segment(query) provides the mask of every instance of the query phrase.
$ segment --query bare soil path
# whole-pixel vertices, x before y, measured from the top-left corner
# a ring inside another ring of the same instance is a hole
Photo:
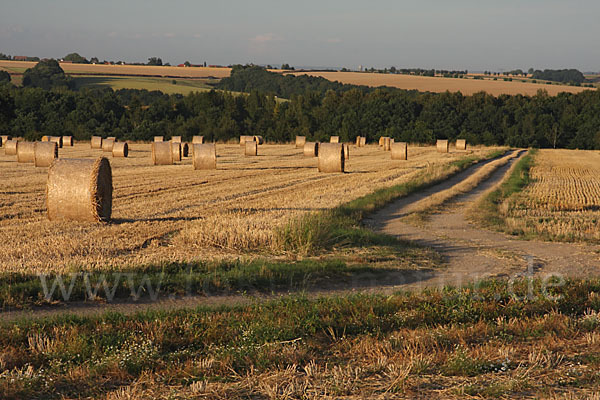
[[[456,197],[440,211],[433,214],[423,227],[407,223],[404,218],[415,204],[428,196],[445,190],[463,181],[491,161],[482,162],[439,184],[396,201],[371,216],[363,222],[376,231],[432,247],[445,257],[447,264],[442,270],[400,271],[391,274],[384,280],[367,275],[358,277],[349,284],[333,284],[327,287],[307,288],[306,295],[313,297],[360,292],[390,293],[399,290],[415,290],[427,287],[442,287],[446,285],[459,285],[490,277],[507,278],[525,275],[529,271],[538,276],[557,274],[567,277],[587,277],[600,275],[600,247],[586,244],[526,241],[477,227],[466,219],[465,212],[477,199],[501,180],[514,162],[521,157],[517,157],[504,166],[500,167],[486,180],[469,193]],[[89,315],[112,311],[129,314],[150,310],[164,310],[195,307],[217,307],[227,305],[241,305],[278,298],[290,293],[280,293],[269,295],[260,294],[223,296],[199,296],[161,299],[155,302],[143,301],[105,304],[84,302],[24,311],[13,311],[0,313],[0,321],[13,321],[17,319],[50,317],[62,314]]]
[[[501,180],[514,162],[518,161],[522,155],[495,171],[486,181],[468,193],[456,197],[442,210],[433,214],[421,227],[408,223],[402,218],[410,213],[411,207],[425,195],[431,194],[440,190],[439,185],[431,188],[424,192],[404,198],[380,210],[364,222],[376,231],[396,236],[402,239],[416,242],[433,248],[443,255],[447,262],[447,268],[443,271],[436,273],[432,279],[410,285],[434,286],[455,285],[492,277],[515,277],[526,274],[542,277],[557,275],[565,277],[591,277],[600,275],[600,246],[580,243],[565,243],[522,240],[506,234],[483,229],[468,221],[465,214],[471,205]],[[447,187],[453,180],[456,184],[462,178],[457,176],[443,183]]]

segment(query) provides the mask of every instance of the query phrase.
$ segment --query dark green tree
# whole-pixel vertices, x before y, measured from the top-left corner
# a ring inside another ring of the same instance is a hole
[[[38,87],[47,90],[57,88],[68,88],[72,87],[72,80],[68,77],[67,77],[57,61],[52,59],[41,61],[32,68],[27,69],[24,73],[23,78],[23,87]]]
[[[69,54],[63,58],[65,61],[69,61],[75,63],[88,64],[89,62],[86,58],[82,56],[77,53],[71,53]]]

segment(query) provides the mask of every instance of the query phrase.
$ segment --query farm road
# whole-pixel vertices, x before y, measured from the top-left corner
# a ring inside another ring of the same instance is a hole
[[[600,249],[593,245],[519,240],[507,235],[479,228],[468,221],[465,215],[466,210],[487,191],[500,182],[509,169],[523,154],[495,171],[490,177],[468,193],[458,196],[436,213],[421,227],[407,223],[403,218],[408,215],[418,202],[433,194],[446,190],[468,178],[492,160],[480,163],[439,184],[396,201],[371,216],[363,222],[374,230],[432,247],[446,258],[447,265],[442,270],[402,271],[390,274],[388,282],[371,285],[335,285],[310,289],[307,295],[313,297],[341,294],[359,291],[390,293],[399,290],[414,290],[427,287],[441,287],[445,285],[459,285],[489,277],[507,278],[521,276],[530,271],[539,276],[556,273],[571,277],[586,277],[600,274]],[[147,310],[159,310],[206,306],[241,305],[278,298],[289,293],[281,293],[273,295],[263,295],[201,296],[161,299],[155,302],[145,301],[104,304],[80,302],[58,307],[52,307],[23,311],[0,312],[0,321],[10,321],[21,318],[35,318],[50,317],[62,314],[88,315],[111,311],[131,314]]]
[[[447,263],[445,270],[436,273],[434,277],[424,282],[415,283],[408,286],[432,286],[457,285],[478,280],[482,278],[507,278],[530,275],[542,278],[554,274],[566,277],[577,277],[582,278],[600,275],[600,247],[591,244],[532,241],[521,240],[502,233],[483,229],[469,222],[466,216],[467,210],[483,195],[500,182],[512,164],[524,155],[520,154],[517,158],[495,171],[490,177],[468,193],[456,197],[440,211],[435,213],[420,227],[408,223],[402,218],[411,213],[411,208],[421,199],[440,190],[439,184],[421,193],[409,196],[387,206],[371,216],[365,223],[376,231],[432,247],[444,257]],[[447,187],[457,183],[466,177],[457,176],[441,184]],[[474,172],[469,169],[469,175]]]

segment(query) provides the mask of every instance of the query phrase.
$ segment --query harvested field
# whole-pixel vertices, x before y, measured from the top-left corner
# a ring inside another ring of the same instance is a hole
[[[527,95],[535,95],[539,89],[545,90],[551,95],[556,95],[561,92],[578,93],[584,90],[597,90],[588,88],[561,85],[519,82],[515,81],[462,79],[454,78],[432,77],[370,73],[348,72],[297,72],[293,75],[309,75],[322,77],[331,81],[338,81],[345,84],[365,85],[373,87],[386,86],[409,90],[427,91],[440,93],[448,91],[453,92],[459,91],[465,95],[470,95],[482,91],[497,96],[503,94],[514,95],[518,94]]]
[[[505,219],[508,230],[518,233],[537,236],[549,239],[570,241],[585,240],[600,242],[600,232],[597,227],[600,216],[600,154],[596,151],[568,150],[540,150],[530,171],[530,183],[525,189],[506,200],[500,207],[500,212]]]
[[[291,219],[310,212],[328,209],[378,189],[409,181],[422,172],[447,172],[449,163],[463,158],[488,154],[491,148],[473,148],[471,152],[437,153],[434,147],[409,147],[409,162],[395,163],[376,144],[354,149],[352,157],[346,164],[346,174],[319,174],[316,158],[304,158],[302,149],[296,149],[294,145],[263,145],[257,157],[244,157],[239,145],[217,145],[218,170],[193,170],[191,159],[185,159],[177,165],[151,166],[150,144],[131,144],[128,158],[111,159],[114,186],[112,220],[109,224],[48,222],[44,203],[47,171],[16,163],[14,156],[0,155],[0,168],[3,178],[0,185],[0,236],[14,239],[0,242],[0,251],[3,255],[0,265],[4,271],[40,272],[52,271],[63,272],[73,268],[107,268],[171,261],[189,261],[203,259],[236,258],[242,255],[257,257],[266,252],[278,252],[274,231]],[[62,150],[60,157],[95,159],[103,153],[99,150],[92,150],[88,143],[78,143]]]
[[[88,74],[111,75],[137,75],[198,78],[214,77],[217,78],[229,77],[231,68],[189,67],[163,66],[126,65],[82,64],[60,63],[61,68],[68,74]],[[37,62],[5,61],[0,61],[0,68],[14,73],[22,73],[27,69],[35,66]]]

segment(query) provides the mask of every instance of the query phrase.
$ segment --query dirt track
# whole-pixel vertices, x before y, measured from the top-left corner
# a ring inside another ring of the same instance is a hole
[[[415,226],[405,222],[404,218],[415,203],[430,195],[447,189],[467,178],[480,169],[486,162],[474,166],[448,180],[423,191],[398,200],[371,216],[365,223],[374,230],[432,247],[445,257],[447,264],[443,270],[412,271],[396,274],[383,284],[375,285],[354,285],[347,287],[320,288],[308,294],[315,297],[359,291],[390,293],[400,289],[413,290],[426,287],[441,287],[445,285],[459,285],[488,277],[508,278],[522,276],[530,271],[538,276],[557,274],[567,277],[584,277],[597,276],[600,272],[600,254],[598,246],[582,244],[558,243],[520,240],[501,233],[485,230],[471,224],[465,217],[465,212],[478,198],[501,180],[512,164],[520,158],[516,158],[504,166],[499,168],[485,181],[469,193],[456,197],[439,212],[433,214],[424,226]],[[172,309],[188,307],[236,305],[277,298],[286,294],[277,295],[192,297],[161,300],[157,302],[115,303],[111,304],[77,303],[62,307],[0,313],[0,319],[7,321],[29,317],[48,317],[65,313],[86,315],[109,311],[133,313],[151,309]]]
[[[597,276],[600,272],[600,247],[586,244],[528,241],[523,240],[501,233],[479,228],[468,221],[465,215],[467,209],[479,198],[502,179],[516,159],[493,173],[489,178],[469,193],[457,197],[440,212],[435,213],[423,226],[415,226],[404,221],[403,217],[410,213],[411,206],[426,195],[434,193],[459,181],[464,177],[457,176],[442,184],[431,188],[424,192],[404,198],[386,207],[370,217],[366,222],[373,230],[432,247],[445,257],[447,264],[446,270],[437,274],[430,280],[414,284],[410,286],[440,286],[465,283],[488,277],[514,277],[531,272],[536,276],[560,275],[564,277],[584,277]],[[469,170],[469,174],[475,171]]]

